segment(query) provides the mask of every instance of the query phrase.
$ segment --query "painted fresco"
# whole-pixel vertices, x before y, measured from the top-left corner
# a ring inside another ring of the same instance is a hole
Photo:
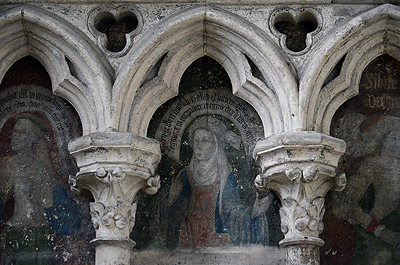
[[[400,264],[400,206],[400,104],[400,62],[386,54],[379,57],[369,64],[364,71],[359,86],[361,94],[345,103],[336,113],[332,123],[331,132],[333,136],[345,140],[348,145],[346,153],[340,164],[340,169],[347,173],[348,184],[343,194],[331,194],[330,199],[331,208],[325,217],[326,229],[324,233],[326,244],[322,253],[322,260],[324,264],[344,264]]]
[[[149,129],[149,136],[158,139],[162,146],[163,158],[158,168],[162,181],[162,188],[155,196],[142,198],[139,203],[136,223],[132,236],[138,243],[138,249],[153,248],[193,248],[231,246],[276,245],[282,237],[278,212],[278,200],[272,192],[257,193],[252,182],[258,171],[252,158],[252,151],[257,140],[264,136],[260,118],[251,106],[242,100],[232,95],[229,78],[221,66],[210,58],[204,57],[188,68],[182,78],[180,86],[180,95],[164,104],[154,116]]]
[[[0,264],[89,264],[93,258],[88,242],[93,236],[89,217],[83,217],[88,211],[86,202],[82,198],[72,197],[67,181],[68,175],[76,173],[77,169],[67,149],[67,145],[70,140],[81,135],[81,126],[76,113],[71,106],[61,99],[53,95],[50,89],[41,86],[24,84],[17,86],[8,86],[3,84],[0,93],[0,231]]]

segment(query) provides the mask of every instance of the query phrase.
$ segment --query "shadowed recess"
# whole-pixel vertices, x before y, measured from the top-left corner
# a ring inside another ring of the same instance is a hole
[[[123,50],[126,45],[126,34],[131,32],[137,28],[138,24],[138,19],[133,13],[129,12],[125,12],[120,15],[116,17],[110,13],[107,12],[100,15],[95,24],[95,28],[100,32],[106,34],[108,40],[107,43],[107,49],[112,52],[119,52]]]
[[[312,32],[317,29],[318,23],[316,19],[313,14],[307,12],[299,16],[296,21],[290,14],[283,14],[279,16],[275,19],[274,27],[281,33],[287,35],[286,40],[286,47],[290,50],[294,52],[299,52],[303,50],[307,47],[306,38],[307,38],[307,34]]]

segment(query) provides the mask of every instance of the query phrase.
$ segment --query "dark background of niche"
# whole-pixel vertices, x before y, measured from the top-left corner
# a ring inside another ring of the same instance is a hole
[[[89,245],[89,241],[95,237],[93,225],[91,225],[88,200],[92,200],[91,195],[86,193],[82,196],[75,196],[71,195],[68,182],[68,176],[60,176],[61,178],[56,180],[60,185],[56,191],[61,195],[60,199],[66,200],[63,196],[67,192],[79,205],[83,218],[80,224],[80,229],[73,234],[64,236],[59,235],[55,235],[53,239],[52,252],[48,254],[51,256],[57,255],[56,260],[52,260],[58,264],[94,264],[94,248]],[[0,92],[16,86],[38,86],[52,91],[52,86],[51,79],[46,69],[38,60],[31,56],[27,56],[14,63],[9,69],[3,78],[0,85]],[[78,114],[69,102],[63,99],[64,109],[71,118],[72,121],[75,121],[74,125],[75,137],[82,136],[82,126]],[[0,230],[5,227],[6,221],[11,216],[5,216],[5,213],[12,213],[12,209],[13,203],[12,199],[7,202],[3,202],[0,197]],[[71,165],[70,174],[75,174],[77,171],[76,165]],[[0,139],[0,152],[4,146],[2,142],[10,140]],[[0,257],[4,251],[2,243],[0,246]],[[32,253],[26,257],[30,259],[36,254]],[[73,254],[64,259],[66,252]],[[59,192],[61,185],[65,192]],[[48,232],[54,234],[53,230]],[[31,264],[30,261],[24,264]],[[57,149],[57,145],[53,148]],[[69,196],[68,200],[72,200]]]
[[[142,198],[138,199],[138,208],[136,218],[136,223],[131,234],[131,238],[137,242],[137,249],[159,249],[165,247],[166,225],[163,221],[163,207],[166,207],[166,203],[170,186],[171,178],[179,173],[183,168],[189,164],[192,155],[192,151],[189,145],[187,137],[187,130],[182,137],[181,154],[181,158],[179,163],[175,162],[166,155],[163,155],[157,170],[161,178],[161,188],[156,195],[151,196],[142,194]],[[221,65],[210,57],[202,57],[189,66],[184,73],[180,81],[178,97],[198,90],[217,89],[232,91],[231,83],[228,75]],[[249,206],[253,206],[256,192],[253,181],[259,169],[252,159],[248,159],[245,155],[243,143],[239,151],[228,145],[225,150],[227,158],[231,165],[239,187],[241,200],[244,205]],[[276,196],[275,202],[268,211],[267,217],[269,222],[270,239],[266,239],[266,245],[270,245],[277,246],[279,241],[283,238],[282,232],[280,230],[279,205],[279,200]],[[177,98],[173,98],[161,106],[153,116],[148,129],[148,137],[154,138],[158,126],[161,122],[162,117],[176,99]],[[217,115],[213,115],[225,123],[228,129],[238,134],[239,132],[230,120],[224,117]]]
[[[333,265],[336,264],[372,264],[374,258],[385,252],[394,254],[385,260],[381,259],[379,264],[400,264],[400,260],[393,257],[396,250],[394,247],[384,242],[371,233],[366,232],[361,226],[356,226],[352,225],[345,220],[337,218],[333,213],[334,201],[336,196],[340,196],[340,193],[331,191],[327,194],[326,201],[326,212],[324,218],[325,229],[320,237],[325,241],[325,245],[321,249],[321,264]],[[388,94],[392,97],[400,98],[400,62],[388,55],[382,55],[371,62],[365,69],[362,75],[359,86],[359,95],[345,102],[337,111],[332,119],[331,128],[331,135],[335,137],[335,128],[339,125],[339,121],[344,115],[352,113],[358,113],[368,116],[360,126],[361,131],[367,130],[386,115],[400,117],[400,108],[386,108],[376,107],[372,108],[367,106],[368,94],[378,97],[384,93]],[[352,178],[365,160],[366,156],[358,157],[351,156],[346,153],[342,158],[339,164],[339,169],[345,173],[348,179]],[[400,207],[398,205],[396,209],[379,223],[396,232],[400,232]],[[369,213],[374,206],[375,196],[375,190],[371,184],[367,189],[358,204],[364,212]],[[390,90],[385,90],[389,85],[389,79],[396,80],[396,89]],[[380,146],[378,146],[374,152],[368,156],[379,156]],[[371,82],[379,82],[378,89],[371,88]],[[382,134],[382,138],[386,136]]]

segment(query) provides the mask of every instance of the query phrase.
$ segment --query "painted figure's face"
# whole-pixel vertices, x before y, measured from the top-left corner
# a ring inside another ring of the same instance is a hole
[[[32,143],[38,138],[37,131],[39,130],[36,125],[31,122],[30,120],[26,119],[21,119],[16,122],[11,139],[11,145],[12,149],[14,152],[25,151],[31,151],[32,149]]]
[[[193,146],[195,157],[200,161],[206,161],[210,159],[212,155],[215,150],[216,144],[215,139],[213,133],[204,129],[199,129],[195,131],[193,139]]]

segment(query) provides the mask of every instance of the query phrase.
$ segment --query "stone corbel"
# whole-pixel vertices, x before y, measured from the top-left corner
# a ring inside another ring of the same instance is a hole
[[[70,152],[76,160],[79,171],[75,176],[70,176],[71,189],[78,192],[84,189],[90,191],[95,201],[90,203],[90,208],[92,220],[96,233],[96,238],[91,241],[92,245],[96,247],[96,264],[129,264],[130,251],[137,244],[128,237],[135,223],[136,207],[136,196],[140,189],[150,194],[155,194],[160,187],[160,177],[154,175],[155,169],[161,158],[161,153],[158,141],[129,133],[115,132],[100,132],[87,135],[70,142],[69,147]]]
[[[339,159],[345,153],[346,145],[344,141],[320,133],[303,131],[301,132],[290,132],[272,136],[258,142],[254,150],[254,157],[262,169],[262,174],[258,175],[255,180],[256,187],[261,190],[270,189],[276,192],[280,198],[282,205],[280,210],[281,228],[285,237],[280,243],[281,247],[302,246],[309,246],[315,249],[306,251],[310,256],[305,258],[303,253],[298,253],[288,256],[289,264],[319,264],[319,252],[318,247],[324,244],[323,240],[319,238],[324,226],[322,221],[325,210],[324,206],[326,193],[332,189],[340,191],[344,189],[346,184],[346,179],[343,173],[337,175],[336,170]],[[293,261],[296,257],[301,260]]]

